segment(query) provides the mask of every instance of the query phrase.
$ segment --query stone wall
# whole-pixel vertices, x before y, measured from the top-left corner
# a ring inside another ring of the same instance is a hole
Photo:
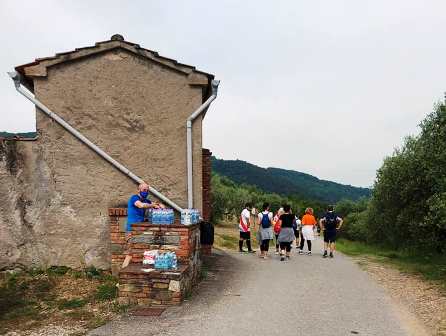
[[[0,269],[18,266],[47,267],[53,265],[64,265],[76,268],[92,265],[101,268],[110,268],[111,246],[109,240],[108,208],[125,205],[130,195],[136,192],[135,183],[98,156],[59,125],[38,111],[37,116],[38,140],[31,142],[2,145],[3,151],[0,161],[0,248]],[[48,68],[48,77],[34,79],[35,96],[109,154],[181,206],[185,207],[187,203],[186,146],[186,118],[202,103],[203,95],[202,88],[189,85],[187,77],[120,49],[73,62],[69,62]],[[193,126],[194,198],[196,207],[202,209],[202,119],[198,117]],[[17,167],[11,165],[9,157],[14,157],[18,163]],[[13,153],[7,148],[13,148]]]
[[[199,225],[184,226],[177,223],[173,225],[155,225],[145,222],[132,225],[132,230],[128,234],[124,230],[124,225],[126,221],[127,209],[121,208],[110,208],[109,212],[110,220],[110,239],[113,246],[111,260],[113,273],[119,277],[119,302],[123,304],[154,305],[174,305],[179,304],[198,281],[201,267],[199,232]],[[142,266],[143,253],[148,250],[171,251],[176,253],[178,260],[178,269],[163,271],[154,270],[149,266]],[[126,256],[131,256],[131,260],[128,266],[121,268]],[[151,273],[142,272],[142,268],[151,269]]]

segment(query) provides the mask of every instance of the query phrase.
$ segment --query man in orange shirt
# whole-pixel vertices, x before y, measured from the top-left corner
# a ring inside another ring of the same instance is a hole
[[[313,214],[313,210],[312,208],[308,208],[305,210],[305,214],[302,218],[302,237],[300,243],[300,245],[299,254],[303,254],[303,250],[305,241],[306,239],[307,243],[308,250],[307,254],[310,255],[312,254],[311,250],[312,246],[312,242],[314,239],[314,227],[317,223],[317,222]]]

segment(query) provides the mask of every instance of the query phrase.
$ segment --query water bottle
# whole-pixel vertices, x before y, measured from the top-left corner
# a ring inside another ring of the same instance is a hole
[[[152,224],[157,224],[157,211],[155,208],[152,213]]]
[[[168,214],[166,209],[163,209],[163,224],[168,224]]]
[[[162,224],[167,224],[167,213],[165,209],[163,209],[162,212]]]
[[[176,270],[177,268],[177,257],[175,252],[173,252],[172,255],[172,268]]]
[[[157,268],[159,269],[162,269],[163,265],[163,254],[160,254],[158,257],[157,262],[158,260],[157,264]]]
[[[154,266],[155,269],[159,269],[160,267],[161,258],[161,254],[158,254],[157,256],[156,254]]]
[[[159,225],[163,224],[163,210],[161,209],[158,210],[159,215],[158,220],[158,224],[161,224]]]
[[[165,268],[168,269],[170,268],[171,263],[171,259],[170,252],[168,252],[164,255],[166,255],[166,263]]]
[[[165,254],[164,265],[164,269],[168,269],[169,267],[169,263],[170,259],[168,254],[166,252]]]

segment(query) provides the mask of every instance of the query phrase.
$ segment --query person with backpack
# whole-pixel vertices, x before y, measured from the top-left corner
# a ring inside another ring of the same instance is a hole
[[[243,242],[246,241],[247,248],[249,253],[253,253],[256,252],[252,250],[251,245],[251,235],[250,231],[251,221],[251,211],[252,207],[251,203],[247,203],[246,202],[245,207],[241,213],[240,217],[239,226],[240,235],[239,242],[239,252],[245,252],[243,249]]]
[[[292,214],[290,205],[286,204],[283,208],[284,212],[279,219],[281,223],[281,227],[278,239],[280,245],[281,253],[280,252],[281,257],[280,260],[282,261],[290,258],[291,245],[295,238],[294,233],[293,227],[294,215]]]
[[[258,214],[258,227],[259,225],[258,234],[258,241],[260,245],[260,257],[262,258],[267,259],[270,241],[273,239],[273,229],[272,225],[273,215],[270,211],[270,207],[269,203],[265,202],[262,207],[263,211]]]
[[[336,241],[337,231],[341,228],[343,223],[343,219],[337,215],[334,211],[334,207],[330,205],[327,210],[327,212],[323,218],[321,218],[319,224],[323,230],[324,240],[324,252],[323,257],[326,258],[328,257],[327,250],[330,249],[330,255],[329,253],[330,259],[334,257],[333,253],[334,253],[336,245]]]
[[[313,210],[312,208],[308,208],[305,210],[305,214],[302,218],[302,235],[301,239],[300,244],[299,254],[303,254],[303,250],[305,242],[306,240],[307,242],[308,250],[307,254],[310,255],[313,253],[311,252],[312,246],[312,242],[315,238],[314,237],[314,227],[317,223],[317,222],[313,214]]]
[[[278,239],[280,232],[281,227],[280,216],[284,213],[283,208],[280,208],[276,214],[273,219],[274,228],[275,242],[275,246],[276,250],[274,254],[279,255],[279,249],[280,245]]]

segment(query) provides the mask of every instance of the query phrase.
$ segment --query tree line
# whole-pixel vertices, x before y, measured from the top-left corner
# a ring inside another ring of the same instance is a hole
[[[284,204],[290,204],[294,213],[301,214],[306,207],[312,207],[316,214],[321,214],[327,205],[318,201],[304,199],[299,196],[285,196],[274,193],[265,192],[255,186],[244,184],[238,184],[226,177],[213,173],[212,176],[212,222],[216,224],[222,220],[237,221],[246,202],[251,202],[256,209],[261,209],[263,203],[268,202],[271,206],[271,211],[275,212]]]
[[[378,169],[371,196],[357,201],[343,200],[336,204],[336,212],[346,220],[341,235],[349,239],[390,246],[394,248],[431,249],[441,252],[446,251],[446,106],[438,104],[434,109],[420,124],[420,135],[406,137],[402,146],[394,150],[393,154],[384,159],[383,165]],[[285,196],[274,193],[264,192],[257,187],[243,184],[239,185],[225,177],[214,174],[212,178],[213,208],[213,221],[217,222],[225,218],[233,220],[238,217],[246,201],[252,202],[258,209],[265,200],[272,205],[272,210],[276,211],[284,202],[290,204],[293,210],[299,214],[307,207],[313,207],[317,216],[323,214],[327,204],[317,201],[304,199],[300,196]]]
[[[343,201],[338,204],[337,210],[346,215],[344,236],[350,239],[387,245],[397,248],[434,249],[443,253],[446,249],[445,243],[446,238],[446,105],[438,104],[434,109],[420,124],[421,131],[419,135],[406,137],[402,146],[396,149],[393,154],[385,159],[383,164],[378,171],[370,199],[357,202]]]

